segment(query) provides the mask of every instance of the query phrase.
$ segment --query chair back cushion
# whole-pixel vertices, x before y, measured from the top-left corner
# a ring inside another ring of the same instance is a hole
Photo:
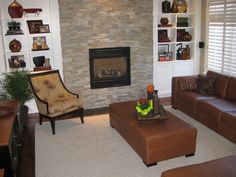
[[[65,91],[65,88],[62,82],[60,77],[59,72],[50,72],[47,74],[44,73],[35,75],[34,76],[29,79],[31,79],[31,83],[35,94],[36,94],[38,98],[44,101],[49,103],[52,102],[63,100],[71,98],[71,93],[70,95],[66,89]]]

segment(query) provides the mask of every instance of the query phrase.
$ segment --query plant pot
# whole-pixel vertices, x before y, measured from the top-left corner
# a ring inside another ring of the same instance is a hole
[[[24,105],[22,107],[21,105],[20,112],[20,118],[21,126],[24,128],[26,125],[26,119],[28,115],[28,110],[29,110],[28,106]]]

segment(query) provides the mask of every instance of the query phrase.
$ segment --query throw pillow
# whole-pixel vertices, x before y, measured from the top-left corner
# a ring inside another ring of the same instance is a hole
[[[214,93],[214,89],[215,85],[216,77],[212,76],[208,76],[198,75],[197,84],[197,92],[203,94],[213,95]]]
[[[181,90],[184,91],[196,91],[197,87],[197,83],[196,80],[198,79],[194,78],[182,78],[180,82],[182,83],[180,83],[181,87]]]

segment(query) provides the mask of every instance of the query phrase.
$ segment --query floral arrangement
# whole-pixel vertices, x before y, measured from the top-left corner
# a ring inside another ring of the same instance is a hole
[[[153,105],[152,100],[149,100],[145,98],[140,98],[137,103],[136,108],[137,112],[142,116],[147,116],[149,112],[150,113],[153,109]]]
[[[150,84],[147,86],[146,93],[147,93],[146,96],[142,95],[140,99],[138,101],[136,107],[137,112],[142,116],[147,116],[153,109],[153,100],[154,86]]]

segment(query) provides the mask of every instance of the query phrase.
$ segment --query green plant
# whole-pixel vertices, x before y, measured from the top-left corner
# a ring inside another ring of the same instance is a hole
[[[27,76],[28,74],[28,72],[23,70],[24,71],[15,70],[15,71],[4,73],[4,76],[2,84],[2,88],[3,92],[1,94],[1,99],[14,100],[18,100],[21,108],[23,107],[26,101],[27,101],[34,97],[33,96],[29,81]]]

